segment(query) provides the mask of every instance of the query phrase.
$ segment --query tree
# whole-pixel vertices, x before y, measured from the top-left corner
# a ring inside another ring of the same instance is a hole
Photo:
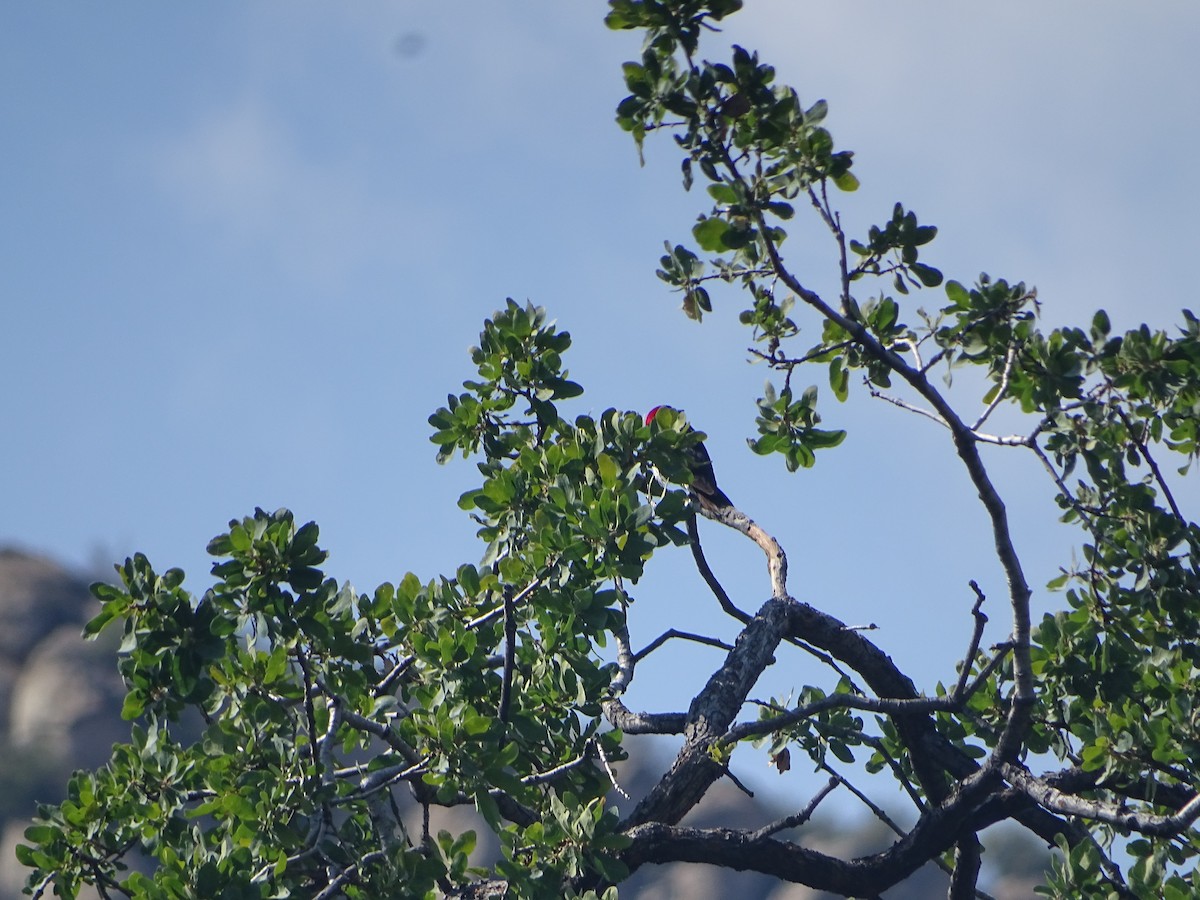
[[[93,586],[103,606],[87,633],[120,626],[131,736],[102,771],[77,773],[62,806],[43,809],[20,851],[35,896],[94,883],[104,896],[609,896],[632,869],[680,860],[753,870],[847,896],[876,896],[933,859],[951,872],[951,898],[977,893],[982,829],[1010,818],[1063,852],[1043,892],[1051,898],[1197,896],[1200,621],[1200,532],[1180,506],[1160,459],[1179,453],[1184,473],[1200,451],[1200,320],[1187,311],[1178,335],[1143,327],[1115,336],[1103,311],[1084,328],[1040,329],[1036,290],[984,274],[969,288],[919,258],[937,232],[901,205],[859,240],[843,231],[835,194],[858,187],[851,153],[834,149],[823,102],[806,107],[755,54],[734,46],[729,64],[700,58],[700,36],[740,7],[740,0],[612,0],[607,24],[645,34],[642,58],[627,64],[618,120],[639,145],[655,131],[670,130],[681,153],[684,187],[703,181],[714,204],[692,229],[697,251],[669,244],[658,273],[697,320],[710,310],[714,282],[739,286],[750,299],[741,316],[778,383],[759,399],[755,453],[782,454],[787,470],[809,467],[845,433],[821,427],[816,388],[792,385],[815,367],[840,401],[859,388],[932,421],[976,488],[1007,583],[1008,638],[984,649],[985,595],[973,582],[975,630],[958,671],[928,697],[863,632],[788,594],[785,549],[736,506],[691,504],[685,490],[701,434],[677,411],[568,417],[559,408],[582,392],[562,364],[571,339],[539,309],[510,302],[485,324],[472,359],[479,373],[430,418],[439,459],[476,457],[481,483],[461,498],[486,546],[481,562],[423,584],[414,574],[363,595],[326,577],[315,524],[297,525],[290,511],[254,511],[209,543],[217,584],[198,599],[185,590],[180,570],[157,571],[139,554],[119,566],[120,584]],[[631,588],[660,547],[689,545],[699,571],[739,633],[686,712],[634,712],[621,701],[642,659],[682,632],[668,633],[635,654],[625,615]],[[1080,527],[1081,553],[1049,587],[1064,599],[1061,611],[1032,622],[1030,585],[983,449],[1035,455],[1066,521]],[[862,777],[836,776],[795,815],[748,831],[679,825],[717,779],[735,778],[740,747],[765,742],[780,769],[796,754],[831,772],[831,761],[861,761]],[[789,835],[832,790],[885,793],[898,785],[916,820],[886,851],[858,859],[828,857]],[[755,587],[726,590],[703,557],[697,514],[744,534],[764,550],[772,595],[753,612],[741,608]],[[680,734],[683,748],[657,786],[618,813],[607,802],[625,733]],[[830,297],[811,288],[783,248],[798,203],[827,228],[840,280]],[[788,653],[808,653],[827,667],[827,681],[745,710],[759,677]],[[430,809],[471,803],[500,840],[503,855],[485,871],[471,868],[474,833],[434,832]],[[1002,436],[984,430],[1002,404],[1025,417],[1026,430]],[[942,287],[945,298],[932,312],[909,308],[909,292]],[[152,861],[145,871],[122,866],[137,851]],[[603,664],[598,650],[613,642],[616,662]],[[820,339],[800,346],[801,322]]]

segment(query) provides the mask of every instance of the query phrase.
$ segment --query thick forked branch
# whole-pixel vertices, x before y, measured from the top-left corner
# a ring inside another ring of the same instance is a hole
[[[807,604],[794,602],[788,608],[790,616],[790,634],[824,650],[859,673],[878,697],[918,699],[919,695],[910,679],[900,671],[890,657],[858,632],[848,629],[839,620]],[[931,717],[924,712],[907,712],[894,716],[898,731],[908,750],[914,769],[927,795],[936,803],[945,797],[948,791],[943,772],[957,779],[965,779],[978,773],[981,766],[938,732]],[[1061,819],[1029,803],[1014,805],[1008,814],[1050,844],[1061,833],[1071,834],[1073,844],[1079,831],[1068,828]]]
[[[773,654],[788,627],[788,609],[796,602],[785,598],[769,599],[741,633],[720,669],[716,671],[693,701],[688,711],[684,745],[671,768],[655,788],[641,801],[622,825],[622,830],[647,822],[676,823],[700,800],[711,785],[722,776],[724,769],[709,754],[709,749],[720,739],[734,719],[760,675],[774,659]]]
[[[926,812],[910,832],[881,853],[846,861],[783,840],[734,829],[698,829],[653,822],[639,824],[626,831],[633,843],[619,856],[633,870],[644,864],[683,861],[705,863],[745,871],[755,871],[845,896],[870,897],[880,894],[953,845],[961,830],[991,790],[990,778],[983,776],[964,789],[953,791],[945,803]]]

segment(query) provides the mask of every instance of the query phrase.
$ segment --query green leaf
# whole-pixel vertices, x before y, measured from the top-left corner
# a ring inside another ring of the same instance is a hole
[[[84,636],[88,638],[94,638],[117,616],[123,614],[117,603],[106,604],[99,614],[87,622],[83,631]]]
[[[49,842],[59,833],[58,829],[54,828],[49,825],[41,824],[36,824],[26,828],[23,834],[25,839],[35,844],[45,844]]]
[[[811,429],[808,434],[806,442],[808,446],[817,449],[826,449],[838,446],[843,442],[847,434],[846,430],[833,430]]]
[[[925,287],[935,287],[942,283],[943,277],[942,273],[936,268],[917,262],[913,262],[909,267],[911,271]]]
[[[843,402],[847,400],[848,396],[849,372],[845,367],[843,358],[839,356],[834,358],[830,363],[829,372],[829,377],[831,388],[836,398]]]
[[[730,249],[725,242],[725,238],[730,230],[730,225],[722,219],[715,217],[702,218],[693,228],[693,235],[701,248],[709,252],[719,252]]]
[[[956,306],[961,309],[967,309],[970,305],[970,295],[968,290],[959,282],[952,280],[945,283],[945,291],[949,300]]]
[[[860,181],[852,172],[846,171],[833,177],[833,181],[838,188],[844,192],[855,192],[860,186]],[[856,254],[861,251],[855,249]],[[860,243],[858,248],[863,248]],[[859,255],[866,255],[864,253]]]
[[[611,486],[616,483],[619,473],[619,469],[614,459],[609,454],[601,453],[597,459],[597,468],[600,474],[602,482],[607,486]]]

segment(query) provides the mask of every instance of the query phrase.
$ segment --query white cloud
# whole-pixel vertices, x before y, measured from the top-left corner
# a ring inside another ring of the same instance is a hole
[[[348,149],[340,147],[341,159],[318,159],[278,115],[254,100],[243,100],[224,108],[204,113],[155,148],[151,165],[162,192],[185,216],[217,228],[223,239],[235,248],[265,253],[275,266],[299,279],[333,283],[357,267],[384,259],[402,235],[419,237],[388,193],[370,185],[367,166],[355,166]]]

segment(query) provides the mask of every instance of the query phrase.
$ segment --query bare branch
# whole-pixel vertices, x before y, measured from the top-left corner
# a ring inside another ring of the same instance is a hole
[[[960,701],[966,699],[967,683],[971,666],[976,656],[988,618],[980,609],[986,598],[975,580],[970,580],[969,585],[976,594],[976,600],[972,609],[975,624],[970,643],[961,668],[959,679],[953,694],[956,699]]]
[[[739,636],[733,650],[692,702],[687,715],[684,745],[671,768],[656,786],[635,808],[622,827],[627,828],[650,821],[677,823],[703,796],[708,789],[723,773],[723,769],[710,755],[710,749],[728,728],[761,674],[774,659],[773,653],[789,627],[789,611],[796,601],[776,597],[767,601]]]
[[[722,772],[725,777],[729,779],[734,786],[749,798],[753,798],[755,796],[753,791],[737,778],[729,767],[726,765],[722,767]]]
[[[327,786],[334,782],[334,771],[332,763],[332,757],[336,742],[336,735],[341,726],[344,717],[343,710],[343,703],[335,696],[328,696],[326,702],[328,719],[326,731],[317,742],[320,747],[319,755],[320,761],[319,768],[322,784]]]
[[[417,657],[409,655],[397,660],[390,670],[372,689],[372,696],[378,697],[389,691],[395,683],[411,666]]]
[[[390,728],[386,725],[367,718],[348,708],[344,702],[341,704],[342,714],[346,723],[350,726],[373,735],[381,739],[393,750],[398,753],[411,765],[417,764],[423,757],[418,752]]]
[[[504,614],[505,604],[503,598],[501,603],[490,611],[467,621],[466,626],[469,630],[474,629],[493,621]],[[512,597],[512,602],[515,606],[523,602],[536,590],[542,585],[542,577],[537,577],[524,588]]]
[[[744,624],[750,622],[751,616],[736,606],[729,597],[710,567],[704,554],[700,540],[696,516],[693,512],[688,518],[687,528],[694,560],[700,574],[716,598],[723,611]]]
[[[406,763],[385,767],[368,773],[352,792],[337,798],[333,801],[336,806],[361,799],[399,782],[421,777],[427,772],[427,765],[431,757],[427,756],[419,762],[411,765]]]
[[[329,883],[324,889],[314,896],[313,900],[329,900],[342,894],[342,887],[358,877],[358,873],[364,868],[371,864],[384,858],[387,853],[383,850],[379,850],[365,854],[362,858],[348,866],[333,879]]]
[[[839,782],[835,777],[830,777],[826,784],[810,801],[800,812],[784,817],[749,834],[749,840],[759,840],[781,831],[797,827],[808,821],[824,798],[839,786]]]
[[[1151,454],[1149,448],[1142,435],[1129,418],[1125,411],[1118,406],[1117,412],[1146,462],[1170,507],[1175,518],[1186,527],[1189,523],[1183,515],[1157,463]]]
[[[687,714],[679,712],[665,713],[636,713],[630,710],[616,697],[603,700],[601,704],[606,718],[612,726],[627,734],[678,734],[684,732],[687,724]]]
[[[744,534],[760,546],[767,558],[773,597],[787,597],[787,557],[777,540],[736,507],[728,506],[713,507],[703,504],[696,504],[697,509],[706,517]],[[722,608],[736,618],[742,618],[737,614],[745,615],[728,601],[728,597],[714,578],[710,581],[706,574],[705,579],[720,601],[723,595],[726,602],[722,602]],[[698,533],[689,522],[689,536],[693,537],[693,547],[697,546],[694,532]],[[697,560],[697,566],[701,566],[702,552]],[[707,570],[707,561],[702,564]]]
[[[772,367],[792,369],[821,356],[852,346],[855,342],[847,340],[828,346],[822,346],[801,357],[795,358],[782,356],[777,353],[767,353],[752,347],[747,348],[747,352],[770,364]]]
[[[1100,540],[1096,530],[1092,515],[1089,511],[1076,501],[1073,494],[1040,445],[1033,439],[1027,444],[1040,461],[1054,482],[1064,500],[1069,502],[1095,540],[1098,544]]]
[[[589,740],[583,751],[576,758],[544,772],[526,776],[520,779],[522,784],[529,785],[536,785],[550,782],[584,764],[588,759],[588,751],[593,742]]]
[[[1016,352],[1016,343],[1009,345],[1006,355],[1001,377],[996,394],[980,416],[970,428],[971,432],[976,432],[983,425],[1006,396]]]
[[[1030,437],[1019,435],[994,435],[976,431],[974,434],[975,439],[981,443],[985,443],[1002,446],[1028,446],[1030,442]]]
[[[1001,768],[1003,776],[1010,784],[1024,792],[1043,807],[1054,812],[1090,819],[1151,836],[1172,837],[1192,826],[1200,817],[1200,794],[1196,794],[1173,815],[1163,816],[1147,813],[1134,812],[1123,806],[1086,799],[1062,792],[1045,781],[1034,776],[1025,767],[1006,763]]]
[[[594,738],[593,744],[602,763],[613,787],[623,798],[627,800],[631,799],[629,794],[620,786],[615,773],[607,756],[604,751],[602,743],[599,738]]]
[[[667,641],[671,639],[683,639],[723,649],[729,651],[733,649],[731,645],[718,639],[682,631],[672,628],[665,632],[640,651],[633,656],[635,662],[639,662]]]
[[[903,835],[904,831],[897,825],[885,811],[871,800],[868,796],[825,762],[821,762],[819,767],[830,774],[831,778],[844,787],[871,811],[873,815],[893,832],[898,835]]]
[[[917,810],[921,813],[926,809],[927,805],[900,764],[893,756],[882,740],[874,736],[863,733],[858,737],[865,744],[873,749],[885,762],[893,772],[893,776],[902,787]]]
[[[620,625],[612,631],[617,650],[616,657],[617,671],[612,680],[609,689],[613,696],[618,696],[626,691],[634,676],[636,659],[631,650],[629,633],[627,623],[623,617]]]
[[[882,400],[909,412],[925,417],[944,427],[950,428],[948,424],[942,417],[931,411],[914,405],[906,401],[883,392],[876,388],[864,379],[871,397]]]
[[[981,848],[978,838],[972,833],[960,839],[955,848],[955,862],[951,875],[951,881],[947,895],[948,900],[965,900],[978,896],[977,884],[981,866]]]
[[[696,516],[690,516],[688,520],[688,533],[695,563],[699,572],[725,612],[745,625],[752,618],[732,602],[710,567],[704,554],[700,540]],[[834,659],[801,639],[791,635],[784,637],[787,641],[809,653],[830,667],[849,682],[853,683],[847,673],[839,667]]]
[[[682,732],[686,725],[686,715],[682,713],[634,713],[626,707],[619,697],[627,689],[633,678],[637,659],[630,648],[628,626],[624,621],[612,632],[617,646],[617,671],[610,684],[610,696],[600,702],[607,720],[616,728],[628,734],[677,734]]]
[[[852,694],[833,694],[795,708],[774,717],[734,725],[720,740],[730,743],[765,736],[829,709],[848,708],[894,716],[941,711],[952,712],[961,710],[964,704],[986,680],[986,675],[982,673],[968,685],[965,677],[960,677],[959,687],[951,694],[943,697],[875,698]],[[992,660],[986,674],[990,674],[997,660]],[[972,641],[976,650],[978,636]],[[964,672],[969,671],[969,666],[964,666]]]

